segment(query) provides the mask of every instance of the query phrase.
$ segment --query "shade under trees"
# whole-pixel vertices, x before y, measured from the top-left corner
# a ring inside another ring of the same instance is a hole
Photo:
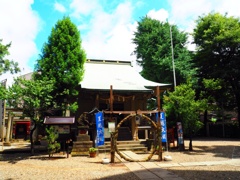
[[[186,82],[187,77],[192,76],[195,72],[191,65],[191,59],[192,61],[191,52],[188,51],[186,46],[187,42],[187,34],[179,30],[176,25],[171,25],[167,22],[161,22],[157,20],[150,18],[146,16],[138,22],[137,30],[134,34],[133,42],[136,46],[134,53],[137,58],[137,63],[143,68],[141,73],[145,78],[156,82],[171,83],[173,84],[174,80],[173,75],[172,50],[171,43],[171,34],[172,33],[173,48],[174,52],[174,57],[176,77],[177,84]],[[170,32],[170,25],[171,27],[171,33]]]
[[[86,60],[86,56],[85,52],[81,46],[80,32],[78,30],[75,24],[74,25],[69,17],[63,17],[63,19],[59,20],[53,28],[47,42],[43,45],[41,56],[40,54],[40,59],[37,60],[37,64],[34,71],[41,72],[36,74],[35,79],[54,80],[54,90],[50,93],[54,98],[54,102],[56,102],[58,107],[61,107],[63,110],[67,108],[69,104],[76,105],[75,103],[71,102],[71,97],[75,96],[79,93],[76,89],[80,81],[82,80],[84,72],[84,64]],[[76,106],[70,106],[74,110],[76,110]],[[77,100],[74,98],[74,102]]]
[[[193,32],[194,42],[197,46],[196,58],[194,59],[194,63],[198,70],[198,76],[200,80],[204,78],[207,79],[220,79],[223,83],[221,91],[223,92],[222,97],[227,94],[232,94],[231,99],[225,97],[225,100],[216,97],[216,101],[221,100],[225,105],[228,104],[230,99],[232,104],[233,102],[238,110],[238,120],[240,124],[240,117],[239,119],[240,111],[240,19],[230,16],[226,14],[222,15],[218,13],[209,13],[209,14],[201,16],[197,19],[197,23],[196,27]]]

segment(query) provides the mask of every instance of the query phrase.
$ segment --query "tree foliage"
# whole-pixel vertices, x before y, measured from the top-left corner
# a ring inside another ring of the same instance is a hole
[[[148,17],[144,17],[138,23],[137,31],[134,34],[133,42],[136,46],[134,53],[136,54],[137,58],[137,63],[143,68],[141,73],[145,78],[156,82],[173,83],[173,76],[172,53],[171,43],[170,24],[167,22],[164,23],[157,20],[152,19]],[[193,75],[195,71],[191,66],[191,59],[192,61],[191,53],[187,50],[186,46],[187,40],[187,34],[178,30],[177,26],[174,25],[171,27],[172,31],[172,35],[174,54],[175,67],[177,84],[186,82],[187,77]]]
[[[4,45],[3,46],[2,41],[0,38],[0,76],[5,73],[9,71],[9,72],[13,74],[14,73],[20,72],[20,70],[18,66],[18,63],[10,60],[5,57],[9,55],[9,53],[8,49],[10,48],[11,44]],[[5,81],[4,83],[2,82],[0,86],[0,99],[6,99],[6,93],[7,95],[5,84],[4,86]]]
[[[19,79],[15,79],[15,81],[11,87],[9,89],[8,96],[8,100],[9,106],[23,111],[23,116],[28,117],[29,117],[34,124],[34,126],[31,130],[30,135],[31,147],[32,153],[33,151],[33,137],[32,139],[33,132],[36,128],[36,125],[41,122],[41,116],[49,110],[49,106],[52,102],[53,97],[52,99],[51,93],[53,89],[53,82],[51,81],[36,80],[34,81],[30,80],[26,80],[22,78],[17,78]]]
[[[227,94],[233,94],[234,99],[231,99],[235,104],[238,108],[238,117],[240,113],[240,84],[239,80],[240,76],[240,23],[239,18],[231,17],[217,13],[210,13],[210,14],[202,16],[197,19],[197,25],[193,33],[194,41],[197,46],[196,58],[194,58],[194,63],[198,70],[198,75],[200,79],[220,79],[224,82],[223,89],[222,93]],[[223,101],[228,102],[229,98],[225,98]],[[220,95],[223,96],[223,94]]]
[[[60,143],[57,142],[57,140],[59,136],[58,132],[57,132],[53,126],[48,127],[50,128],[46,128],[47,136],[48,145],[48,149],[49,157],[52,157],[54,153],[58,152],[59,151],[61,146],[60,147]]]
[[[8,101],[10,104],[10,106],[12,106],[16,108],[23,109],[23,113],[27,116],[32,117],[34,117],[35,113],[35,111],[42,111],[47,110],[52,101],[51,91],[53,90],[53,85],[52,81],[34,80],[36,81],[21,79],[23,78],[17,78],[9,89]]]
[[[163,109],[166,110],[167,117],[171,114],[175,114],[176,119],[178,122],[182,122],[183,130],[184,134],[188,134],[191,137],[193,133],[195,133],[201,128],[203,124],[200,120],[200,112],[203,112],[206,108],[207,110],[207,100],[203,99],[204,100],[196,100],[196,95],[195,91],[190,83],[186,83],[188,84],[184,84],[177,86],[174,92],[168,92],[168,94],[164,96],[164,102]]]
[[[7,73],[5,72],[10,71],[11,73],[15,73],[20,72],[20,70],[18,66],[18,63],[10,60],[6,58],[7,54],[8,56],[9,54],[8,48],[9,49],[11,45],[10,43],[6,45],[4,45],[3,46],[2,41],[0,38],[0,77],[3,73]]]
[[[37,62],[35,70],[42,73],[34,78],[38,79],[53,80],[54,82],[54,91],[50,93],[54,98],[58,105],[58,106],[62,106],[64,103],[64,109],[66,108],[66,104],[68,104],[70,98],[78,93],[76,88],[83,77],[84,71],[84,64],[86,60],[86,56],[85,52],[81,47],[81,43],[80,34],[76,26],[71,21],[69,17],[64,17],[63,19],[58,21],[55,26],[52,30],[50,35],[48,38],[48,42],[44,44],[40,58]]]

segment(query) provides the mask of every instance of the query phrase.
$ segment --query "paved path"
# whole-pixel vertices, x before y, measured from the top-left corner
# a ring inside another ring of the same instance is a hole
[[[146,180],[148,179],[155,180],[159,179],[164,180],[183,180],[182,178],[166,170],[160,168],[156,162],[129,162],[123,159],[122,159],[117,155],[116,155],[129,169],[132,172],[140,179]],[[134,153],[135,152],[129,151],[121,151],[122,154],[130,159],[141,160],[143,160],[144,159],[142,155]]]
[[[166,170],[165,170],[161,168],[183,166],[185,167],[190,166],[206,166],[221,165],[225,165],[240,166],[240,147],[235,147],[231,160],[221,161],[213,161],[195,162],[175,163],[169,163],[169,162],[166,164],[158,162],[128,162],[122,159],[121,160],[133,173],[141,179],[148,180],[146,179],[157,180],[157,179],[164,180],[182,180],[184,179]],[[128,151],[124,151],[120,153],[123,153],[126,157],[134,159],[141,159],[141,155],[133,153],[134,152]]]
[[[222,165],[227,164],[225,165],[240,166],[240,159],[232,159],[234,160],[220,161],[215,161],[197,162],[193,162],[165,164],[157,162],[124,162],[125,165],[137,176],[141,179],[148,180],[146,179],[156,180],[154,179],[169,180],[182,180],[184,179],[166,170],[162,169],[164,167],[183,166],[205,166]]]
[[[137,176],[138,176],[139,179],[146,180],[150,179],[153,180],[161,179],[162,180],[182,180],[184,179],[166,170],[160,168],[156,163],[150,162],[124,162],[124,163],[129,169],[131,171]]]

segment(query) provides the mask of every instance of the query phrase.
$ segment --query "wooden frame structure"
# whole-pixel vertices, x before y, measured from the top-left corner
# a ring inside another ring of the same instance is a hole
[[[156,88],[157,106],[157,111],[143,111],[139,110],[135,111],[114,111],[113,108],[113,88],[111,84],[110,89],[110,111],[102,111],[106,114],[111,114],[109,115],[116,114],[148,114],[159,113],[161,112],[160,107],[160,89],[158,85]],[[114,163],[115,155],[115,146],[116,146],[114,137],[114,133],[111,133],[111,162]],[[161,161],[162,161],[162,143],[160,139],[159,141],[158,156],[158,160]],[[159,117],[157,121],[157,130],[158,128],[160,132],[161,130],[160,116],[157,117]]]

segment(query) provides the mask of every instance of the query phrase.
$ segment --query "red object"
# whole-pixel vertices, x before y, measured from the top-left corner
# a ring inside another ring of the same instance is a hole
[[[168,138],[167,136],[168,139],[168,143],[170,147],[170,143],[173,143],[173,147],[175,147],[174,134],[174,128],[171,128],[167,129]]]
[[[25,125],[26,127],[25,133],[26,135],[30,135],[30,121],[15,121],[15,124],[13,126],[13,134],[15,138],[16,136],[16,134],[18,130],[17,129],[18,125]]]

